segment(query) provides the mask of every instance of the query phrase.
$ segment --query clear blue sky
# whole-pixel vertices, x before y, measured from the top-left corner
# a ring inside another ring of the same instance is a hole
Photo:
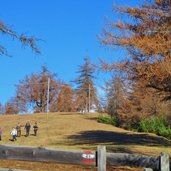
[[[42,65],[46,65],[51,72],[57,73],[59,78],[63,79],[66,83],[78,77],[75,72],[78,70],[78,65],[83,64],[83,59],[87,54],[93,63],[98,63],[99,56],[109,61],[117,58],[118,51],[116,53],[102,47],[97,36],[98,34],[102,34],[102,28],[104,25],[106,16],[113,20],[118,20],[114,13],[113,15],[112,8],[114,3],[120,5],[122,4],[135,6],[139,2],[136,0],[92,0],[48,0],[31,0],[27,1],[19,0],[16,1],[6,0],[1,2],[0,9],[0,20],[3,21],[14,30],[19,33],[23,33],[43,39],[45,41],[38,43],[42,53],[40,56],[36,56],[29,48],[21,48],[21,45],[17,41],[13,41],[11,38],[1,35],[0,44],[7,47],[8,51],[12,56],[12,58],[4,56],[0,56],[0,61],[1,65],[0,70],[0,102],[4,103],[15,94],[15,85],[27,75],[39,72]]]

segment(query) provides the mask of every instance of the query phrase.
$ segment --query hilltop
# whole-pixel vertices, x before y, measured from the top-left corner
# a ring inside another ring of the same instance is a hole
[[[51,113],[47,114],[39,114],[17,115],[8,115],[0,116],[0,127],[2,128],[3,132],[2,140],[0,144],[4,144],[26,146],[32,146],[57,148],[72,149],[87,149],[96,150],[98,145],[106,145],[107,151],[114,152],[119,152],[135,154],[155,155],[159,155],[161,151],[167,152],[171,157],[171,141],[164,138],[152,134],[131,132],[120,128],[115,127],[111,125],[102,124],[97,122],[98,113],[83,114],[77,113]],[[33,136],[33,129],[31,129],[31,134],[29,137],[25,137],[24,124],[28,121],[33,125],[37,121],[39,128],[37,137]],[[18,140],[14,142],[9,140],[11,137],[10,132],[13,127],[17,125],[18,121],[23,125],[22,130],[22,136],[16,139]]]

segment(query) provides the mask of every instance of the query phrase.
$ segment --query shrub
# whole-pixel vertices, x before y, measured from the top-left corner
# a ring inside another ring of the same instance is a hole
[[[101,123],[110,124],[115,126],[119,126],[119,118],[115,116],[110,117],[106,117],[102,115],[99,115],[98,119],[96,120]]]
[[[166,117],[160,116],[158,117],[152,117],[147,119],[143,119],[140,121],[138,131],[143,132],[147,132],[154,133],[158,135],[160,135],[167,138],[171,138],[171,129],[169,127],[169,123],[167,121]]]
[[[171,139],[171,129],[167,128],[163,127],[165,128],[161,128],[157,134],[158,135]]]

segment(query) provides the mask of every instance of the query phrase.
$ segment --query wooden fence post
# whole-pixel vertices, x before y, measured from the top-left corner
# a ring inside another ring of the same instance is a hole
[[[97,155],[97,161],[98,171],[106,171],[106,147],[104,146],[98,146]]]
[[[153,171],[153,169],[149,168],[144,168],[144,171]]]
[[[170,165],[169,161],[170,163],[169,159],[169,155],[166,153],[162,152],[160,155],[160,171],[170,171],[170,166],[168,165]]]
[[[32,171],[30,170],[24,170],[12,169],[8,168],[10,169],[4,168],[0,168],[0,171]]]

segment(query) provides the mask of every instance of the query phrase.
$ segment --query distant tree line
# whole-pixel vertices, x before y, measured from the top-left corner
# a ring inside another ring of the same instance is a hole
[[[49,111],[50,112],[88,112],[92,108],[97,110],[99,106],[99,102],[97,96],[97,91],[94,85],[95,73],[95,69],[93,65],[90,61],[88,57],[84,57],[84,64],[79,66],[78,74],[79,74],[78,78],[71,82],[75,84],[75,89],[68,84],[63,81],[59,78],[57,78],[57,74],[51,72],[43,65],[40,73],[36,74],[32,74],[29,76],[25,76],[24,80],[20,80],[16,87],[16,91],[15,96],[8,100],[4,106],[0,103],[0,113],[10,114],[25,113],[31,111],[35,113],[40,113]],[[49,81],[49,90],[48,87],[48,79]],[[48,104],[48,109],[46,108]]]

